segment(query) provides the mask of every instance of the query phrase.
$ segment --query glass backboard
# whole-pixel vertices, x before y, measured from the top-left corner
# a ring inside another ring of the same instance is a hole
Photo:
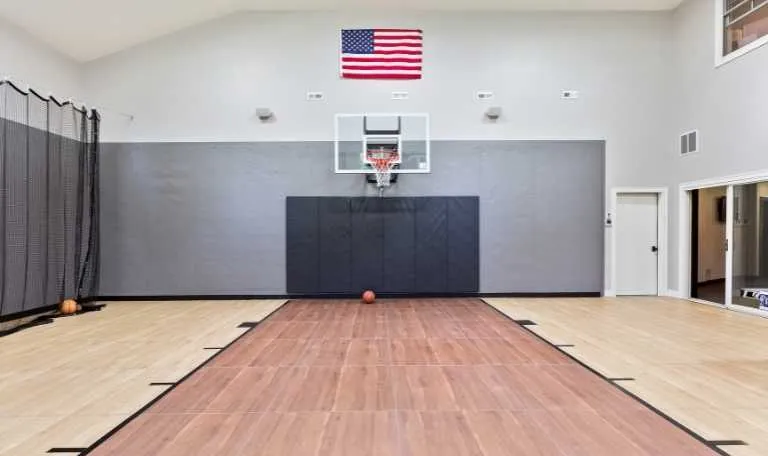
[[[429,120],[427,114],[399,113],[362,113],[358,114],[337,114],[335,118],[335,173],[348,173],[367,174],[372,172],[372,168],[366,159],[367,155],[376,155],[376,151],[387,152],[396,150],[400,153],[397,164],[391,173],[430,173],[430,163]]]

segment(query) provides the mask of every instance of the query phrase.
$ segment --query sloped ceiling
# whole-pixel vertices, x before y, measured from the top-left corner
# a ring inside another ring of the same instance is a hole
[[[674,9],[682,0],[132,0],[128,1],[104,0],[0,0],[0,16],[66,55],[78,61],[89,61],[187,27],[239,11],[366,10],[366,9],[408,11],[615,11],[650,11]]]

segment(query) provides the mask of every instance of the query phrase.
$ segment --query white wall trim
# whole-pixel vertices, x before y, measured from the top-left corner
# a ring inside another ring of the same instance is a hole
[[[761,310],[748,307],[734,305],[732,306],[725,306],[715,303],[699,299],[693,298],[684,298],[685,300],[696,304],[710,306],[721,310],[734,312],[748,315],[752,316],[756,316],[764,318],[768,318],[768,312]]]
[[[724,4],[723,0],[714,0],[714,12],[715,60],[715,67],[718,68],[759,48],[768,43],[768,35],[761,37],[741,48],[724,56],[723,54],[724,42],[724,25],[723,21],[724,9]]]
[[[768,181],[768,169],[763,169],[746,173],[710,178],[682,183],[680,185],[680,189],[683,191],[688,191],[698,189],[735,185],[747,184]]]
[[[672,289],[668,289],[664,292],[663,296],[667,297],[678,298],[680,297],[680,291],[678,290]]]
[[[610,262],[610,271],[608,279],[611,286],[606,285],[605,296],[616,296],[617,259],[616,244],[616,229],[618,221],[615,217],[619,195],[624,194],[658,194],[657,217],[658,229],[658,264],[657,295],[662,296],[668,295],[668,221],[668,187],[615,187],[611,189],[609,211],[613,220],[609,230],[610,257],[606,256],[606,262]]]
[[[690,190],[736,185],[750,184],[768,181],[768,168],[747,173],[712,178],[682,183],[679,187],[679,200],[678,209],[679,217],[678,248],[678,286],[681,298],[690,299],[690,291],[691,287],[690,278],[690,262],[691,222],[690,218],[691,210]],[[732,225],[730,231],[726,228],[729,245],[728,254],[732,251],[730,243],[731,241]],[[726,220],[732,223],[732,211]],[[731,195],[728,206],[730,211],[732,197]],[[727,264],[725,272],[729,271]],[[729,254],[725,255],[728,261]]]
[[[726,196],[727,200],[726,207],[726,235],[725,270],[725,303],[732,303],[733,279],[733,240],[734,218],[734,209],[733,205],[734,197],[734,187],[729,185],[727,188]]]

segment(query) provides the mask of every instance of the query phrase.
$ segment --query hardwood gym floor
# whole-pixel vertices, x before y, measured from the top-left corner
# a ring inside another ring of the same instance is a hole
[[[445,456],[458,455],[708,455],[714,451],[478,300],[436,300],[389,300],[368,306],[352,301],[291,301],[92,451],[96,455],[363,455]],[[628,320],[617,325],[626,329]]]
[[[672,298],[615,298],[611,299],[487,299],[487,301],[512,318],[533,320],[538,324],[529,328],[554,344],[575,345],[563,350],[608,377],[632,377],[635,381],[619,382],[622,386],[708,440],[728,440],[745,441],[748,445],[726,445],[719,447],[733,456],[768,456],[768,319],[753,316]]]
[[[246,321],[259,321],[284,304],[285,300],[262,301],[110,302],[102,311],[56,319],[53,324],[35,327],[0,338],[0,456],[44,456],[50,448],[86,448],[162,392],[168,386],[149,386],[153,382],[175,382],[216,353],[205,347],[223,347],[248,330],[237,326]]]

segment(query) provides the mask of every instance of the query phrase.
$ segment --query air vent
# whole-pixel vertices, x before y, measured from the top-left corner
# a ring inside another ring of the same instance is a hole
[[[692,132],[687,132],[681,135],[680,140],[680,155],[686,155],[698,152],[699,148],[699,144],[698,131],[690,131]]]

